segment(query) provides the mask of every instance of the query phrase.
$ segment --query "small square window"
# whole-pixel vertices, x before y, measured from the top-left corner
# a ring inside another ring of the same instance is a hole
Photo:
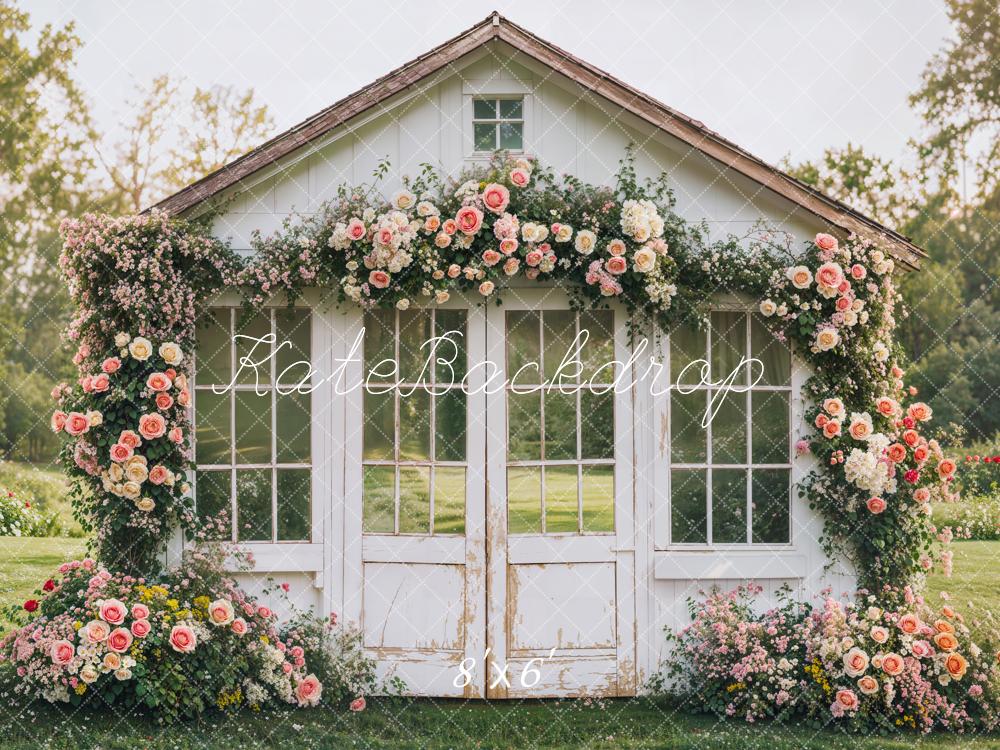
[[[524,149],[524,107],[523,98],[500,97],[488,99],[473,99],[473,134],[474,150],[478,152],[490,152],[500,149],[518,151]]]

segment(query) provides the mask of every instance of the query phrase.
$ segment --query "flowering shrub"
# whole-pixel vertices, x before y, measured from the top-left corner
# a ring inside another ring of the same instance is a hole
[[[755,615],[750,601],[761,589],[752,585],[726,593],[712,592],[701,605],[690,602],[692,624],[675,634],[667,634],[672,649],[657,685],[690,699],[689,705],[751,722],[769,718],[785,719],[805,717],[819,725],[838,723],[865,732],[911,729],[927,732],[939,727],[955,731],[993,731],[1000,723],[1000,667],[995,643],[977,645],[962,616],[947,604],[936,611],[907,588],[900,592],[885,592],[899,607],[880,607],[878,597],[867,595],[848,605],[828,598],[816,609],[786,599],[778,608]],[[995,633],[995,623],[987,623],[986,631]]]
[[[30,502],[19,499],[13,491],[0,491],[0,536],[50,536],[59,529],[58,519],[54,513],[43,515],[31,506]]]
[[[330,704],[359,697],[374,686],[373,665],[363,657],[356,634],[315,618],[297,621],[290,629],[282,630],[274,613],[237,587],[220,572],[226,551],[197,549],[187,554],[183,565],[154,580],[109,571],[90,559],[61,564],[58,575],[41,586],[38,599],[28,600],[20,611],[7,612],[21,625],[0,641],[0,657],[7,682],[22,696],[54,702],[111,704],[154,709],[159,720],[167,722],[195,716],[210,708],[260,707],[268,703],[316,706],[324,697],[324,684],[313,668],[313,656],[325,673],[337,676]],[[342,644],[341,650],[318,653],[330,643]]]

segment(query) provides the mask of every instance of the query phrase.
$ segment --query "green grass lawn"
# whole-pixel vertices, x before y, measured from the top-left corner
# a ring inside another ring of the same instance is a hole
[[[54,573],[59,564],[67,560],[78,559],[84,554],[86,540],[81,538],[51,537],[38,538],[22,537],[0,537],[0,606],[12,603],[22,603]]]
[[[71,504],[67,493],[69,488],[65,474],[57,464],[33,464],[10,461],[0,461],[0,490],[14,492],[19,499],[31,502],[32,507],[44,515],[52,513],[57,514],[62,536],[83,537],[83,531],[78,523],[73,517]]]

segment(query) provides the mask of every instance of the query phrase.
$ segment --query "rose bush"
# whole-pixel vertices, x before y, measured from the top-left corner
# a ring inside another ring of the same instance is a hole
[[[900,591],[884,590],[881,596],[860,594],[855,602],[845,603],[828,598],[817,608],[785,598],[779,607],[762,613],[755,612],[751,601],[761,588],[751,585],[725,593],[713,592],[702,602],[690,602],[691,624],[675,634],[667,634],[671,651],[654,686],[685,699],[686,705],[752,722],[767,719],[807,721],[819,726],[841,724],[861,732],[946,729],[959,732],[995,730],[1000,724],[1000,656],[997,641],[976,640],[961,614],[946,603],[936,610],[907,587]],[[979,624],[979,632],[997,633],[993,617]]]

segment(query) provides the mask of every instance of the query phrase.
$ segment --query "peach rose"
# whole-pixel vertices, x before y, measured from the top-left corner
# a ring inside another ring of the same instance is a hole
[[[871,513],[877,515],[885,511],[887,506],[885,500],[879,497],[872,497],[866,502],[866,506]]]
[[[483,213],[478,209],[473,206],[464,206],[456,212],[455,223],[459,231],[470,236],[475,234],[481,229],[483,218]]]
[[[231,624],[231,628],[234,633],[239,636],[247,634],[248,628],[246,621],[242,618],[235,618]]]
[[[831,417],[837,417],[845,413],[845,408],[841,399],[837,398],[829,398],[824,401],[822,407]]]
[[[182,428],[178,427],[174,427],[169,431],[168,436],[170,441],[176,444],[181,444],[183,440],[183,432]]]
[[[319,703],[322,693],[322,686],[319,680],[312,674],[300,680],[296,688],[295,694],[299,705],[306,706],[306,705],[313,706]]]
[[[518,241],[512,237],[501,241],[500,244],[500,251],[505,255],[509,256],[516,251],[519,245]]]
[[[912,429],[906,429],[902,435],[903,441],[912,448],[919,443],[920,438],[919,433]]]
[[[264,619],[269,619],[273,614],[271,610],[266,606],[259,606],[257,610],[257,614]]]
[[[863,674],[867,669],[869,665],[869,656],[862,650],[856,647],[849,650],[843,657],[843,661],[845,672],[848,676],[857,677]]]
[[[51,428],[54,432],[60,432],[65,428],[67,420],[67,415],[64,411],[56,410],[52,415],[50,422]]]
[[[528,183],[530,178],[530,174],[527,170],[520,168],[515,168],[510,171],[509,176],[511,183],[517,187],[525,187]]]
[[[105,621],[112,625],[120,625],[124,620],[128,611],[125,604],[119,600],[115,599],[108,599],[100,603],[99,610],[100,617]]]
[[[913,497],[915,501],[922,504],[929,502],[930,498],[930,490],[926,487],[916,488],[913,493]]]
[[[108,375],[112,374],[121,368],[121,360],[117,357],[109,357],[104,360],[101,365],[101,370]]]
[[[959,680],[965,675],[968,665],[967,659],[958,653],[950,653],[945,659],[944,664],[950,676],[955,680]]]
[[[956,613],[951,607],[947,605],[943,605],[941,611],[944,616],[950,618],[954,618]]]
[[[495,287],[494,282],[488,280],[481,283],[478,290],[481,295],[485,296],[489,296],[493,292]]]
[[[140,639],[146,637],[151,629],[148,619],[142,618],[133,621],[131,624],[130,630],[133,636]]]
[[[72,643],[67,640],[59,640],[52,643],[50,650],[50,654],[52,662],[57,665],[62,666],[68,665],[73,659],[75,655],[75,649]]]
[[[908,413],[910,417],[917,421],[928,421],[932,415],[932,410],[926,403],[918,402],[909,406]]]
[[[133,450],[131,447],[118,443],[117,443],[111,446],[110,453],[111,460],[120,463],[126,461],[133,456]]]
[[[441,249],[447,248],[452,242],[451,236],[443,232],[440,232],[435,236],[434,241],[435,246]]]
[[[818,233],[815,237],[814,241],[817,247],[825,251],[829,251],[836,250],[838,246],[838,242],[836,238],[829,234],[823,233]]]
[[[898,654],[891,652],[883,656],[881,667],[884,672],[890,676],[897,676],[902,673],[905,665],[902,657]]]
[[[143,337],[135,337],[128,345],[128,351],[133,358],[138,361],[145,361],[152,355],[153,349],[152,343],[147,339]]]
[[[121,668],[121,659],[120,654],[112,651],[105,654],[103,660],[103,668],[107,671],[114,671]]]
[[[955,461],[945,458],[938,463],[937,470],[940,478],[944,479],[953,475],[957,468]]]
[[[864,266],[859,264],[855,264],[851,266],[850,272],[851,276],[856,280],[861,280],[865,279],[867,275],[867,271]]]
[[[141,603],[135,603],[131,609],[131,614],[134,619],[145,619],[149,617],[150,611],[146,605]]]
[[[786,275],[796,289],[806,289],[811,285],[813,278],[811,271],[805,266],[799,265],[800,266],[791,267],[786,270]]]
[[[613,256],[605,262],[605,269],[610,273],[614,275],[619,275],[624,273],[627,269],[627,262],[623,256]]]
[[[852,415],[852,419],[849,426],[848,430],[851,436],[857,440],[865,440],[872,436],[873,430],[872,424],[866,415]]]
[[[169,641],[172,648],[176,651],[182,653],[190,653],[194,651],[196,646],[196,635],[192,628],[186,625],[174,625],[171,630],[169,637]]]
[[[857,709],[859,705],[859,701],[855,693],[851,690],[845,689],[837,690],[835,697],[835,702],[842,708],[847,711],[853,711]]]
[[[935,645],[940,649],[944,651],[953,651],[958,648],[958,641],[954,634],[950,632],[938,632],[933,638]]]
[[[152,467],[149,472],[148,478],[150,482],[157,485],[161,485],[166,482],[170,473],[166,467],[158,464]]]
[[[918,463],[922,463],[928,459],[929,452],[926,446],[921,445],[914,448],[914,460]]]
[[[830,439],[841,434],[841,425],[839,421],[835,419],[831,419],[823,426],[823,433],[826,438]]]
[[[159,372],[154,372],[149,375],[146,382],[147,387],[154,392],[160,392],[169,390],[172,386],[172,383],[170,379],[166,374]]]
[[[120,627],[113,630],[109,635],[107,641],[107,645],[110,650],[119,653],[124,653],[131,647],[133,640],[133,634],[125,628]]]
[[[424,223],[424,230],[430,233],[437,231],[441,225],[441,221],[440,217],[436,215],[428,216]]]
[[[888,397],[881,397],[875,400],[876,409],[879,413],[885,416],[894,416],[898,411],[899,405],[895,400]]]
[[[889,633],[887,629],[881,626],[873,626],[869,632],[871,637],[876,643],[883,644],[889,639]]]
[[[843,270],[838,263],[828,262],[820,266],[816,272],[816,281],[824,286],[837,289],[844,280]]]
[[[150,440],[162,437],[166,431],[166,423],[162,415],[155,413],[141,415],[139,419],[138,431],[143,438]]]
[[[525,263],[529,266],[538,266],[544,257],[542,252],[536,249],[532,249],[525,256]]]
[[[454,219],[449,218],[444,221],[441,226],[442,231],[447,234],[451,235],[455,234],[458,230],[458,226]]]
[[[387,288],[390,282],[390,275],[384,271],[378,270],[372,270],[369,275],[369,283],[374,287],[378,289],[383,289]]]
[[[100,620],[91,620],[85,627],[85,638],[89,643],[94,644],[105,641],[110,633],[111,629],[107,622]]]
[[[163,411],[167,410],[172,406],[174,401],[172,396],[170,394],[161,392],[156,395],[155,402],[157,408]]]
[[[190,404],[190,392],[187,388],[180,390],[177,396],[177,402],[180,406],[184,407],[188,407]]]
[[[71,412],[67,415],[64,427],[65,431],[70,435],[76,437],[88,431],[90,426],[89,421],[85,414],[78,412]]]
[[[879,683],[873,676],[864,676],[859,679],[857,683],[860,691],[865,695],[873,695],[877,693],[879,689]]]
[[[815,426],[819,429],[823,429],[830,419],[826,414],[821,412],[817,416],[815,420]]]
[[[120,435],[118,441],[120,443],[134,449],[140,446],[141,442],[140,436],[136,432],[129,430],[124,430]]]
[[[901,631],[910,635],[917,633],[921,627],[921,622],[918,616],[912,613],[907,613],[900,618],[897,624]]]
[[[505,186],[495,183],[491,183],[486,185],[483,191],[483,202],[487,209],[494,213],[499,214],[503,212],[509,204],[510,198],[509,190]]]
[[[482,257],[484,264],[491,267],[496,265],[500,261],[503,256],[496,250],[490,248],[483,252]]]
[[[886,455],[893,463],[899,463],[905,460],[906,456],[906,447],[900,443],[893,443],[887,448]]]
[[[955,629],[953,625],[946,620],[938,619],[933,624],[934,628],[937,632],[941,632],[954,633]]]
[[[96,393],[103,393],[109,390],[110,386],[110,377],[105,373],[100,373],[92,378],[91,383],[91,390]]]
[[[232,604],[228,600],[220,599],[213,602],[209,605],[208,612],[210,618],[213,624],[217,626],[225,626],[231,624],[234,619],[234,612]]]

